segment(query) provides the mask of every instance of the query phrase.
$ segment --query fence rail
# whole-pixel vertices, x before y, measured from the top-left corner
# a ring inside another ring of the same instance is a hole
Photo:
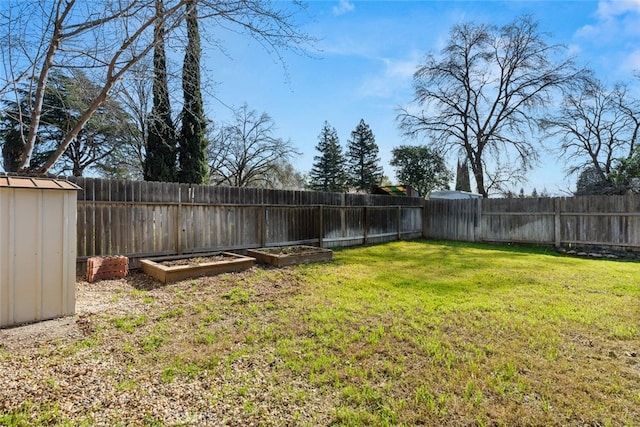
[[[635,195],[623,196],[590,196],[563,198],[457,200],[429,200],[425,202],[424,237],[431,238],[468,241],[524,243],[556,245],[608,246],[625,248],[640,249],[640,197]]]
[[[156,183],[76,178],[71,180],[82,188],[78,193],[77,240],[79,260],[98,255],[125,255],[135,259],[144,257],[299,244],[311,244],[326,247],[349,246],[422,236],[423,199],[406,197],[236,188],[164,183]]]

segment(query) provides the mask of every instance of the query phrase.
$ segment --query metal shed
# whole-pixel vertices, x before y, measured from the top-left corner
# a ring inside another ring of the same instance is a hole
[[[8,326],[71,315],[75,313],[76,230],[77,186],[65,180],[6,175],[0,175],[0,328]]]

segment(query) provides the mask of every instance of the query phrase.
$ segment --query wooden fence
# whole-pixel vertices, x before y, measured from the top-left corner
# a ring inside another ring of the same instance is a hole
[[[326,247],[349,246],[422,236],[423,199],[406,197],[222,187],[168,183],[71,178],[82,189],[78,193],[77,240],[79,261],[98,255],[125,255],[135,259],[144,257],[299,244],[311,244]]]
[[[565,198],[483,199],[469,200],[429,200],[425,202],[424,237],[431,238],[466,241],[546,244],[550,245],[605,246],[640,249],[640,196],[627,195],[625,196],[588,196]]]

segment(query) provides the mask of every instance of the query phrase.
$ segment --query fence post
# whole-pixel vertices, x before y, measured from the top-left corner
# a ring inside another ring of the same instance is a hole
[[[178,255],[183,255],[182,244],[182,235],[181,222],[182,224],[181,218],[182,212],[181,189],[181,185],[178,188],[178,200],[176,216],[176,248]]]
[[[473,241],[476,242],[482,241],[482,202],[484,201],[480,197],[475,204],[476,211],[475,220],[475,225],[474,230]]]
[[[400,204],[397,208],[397,240],[401,241],[401,225],[402,219],[401,210],[402,208]]]
[[[560,199],[556,198],[554,201],[554,228],[555,246],[560,248],[561,242],[561,224],[560,203]]]
[[[261,219],[259,223],[260,231],[259,229],[260,237],[260,247],[264,248],[265,246],[266,248],[267,225],[267,207],[264,205],[262,205],[260,211],[260,213]]]
[[[363,244],[365,245],[367,244],[368,232],[368,207],[364,205],[363,210]]]
[[[428,224],[427,217],[427,201],[428,200],[424,199],[422,205],[422,209],[421,213],[422,217],[422,238],[427,238],[427,222]]]
[[[323,233],[324,235],[323,226],[323,205],[319,205],[318,210],[319,208],[318,217],[319,224],[318,229],[318,236],[319,247],[323,249]]]

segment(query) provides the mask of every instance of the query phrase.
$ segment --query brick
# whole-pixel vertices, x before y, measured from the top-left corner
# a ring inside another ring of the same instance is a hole
[[[100,280],[113,279],[117,279],[126,277],[128,273],[128,267],[129,261],[127,257],[123,256],[107,256],[103,257],[92,257],[87,260],[87,273],[86,278],[88,282],[92,282]]]

